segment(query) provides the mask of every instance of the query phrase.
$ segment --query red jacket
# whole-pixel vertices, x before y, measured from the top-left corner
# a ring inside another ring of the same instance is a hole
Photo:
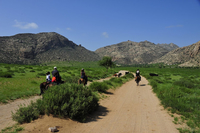
[[[56,77],[53,77],[52,80],[52,82],[56,82]]]

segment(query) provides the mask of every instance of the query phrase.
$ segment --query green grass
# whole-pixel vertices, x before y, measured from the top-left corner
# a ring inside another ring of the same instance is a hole
[[[47,66],[29,65],[25,65],[5,64],[0,64],[0,73],[3,75],[2,73],[6,74],[10,73],[11,77],[2,76],[2,78],[0,75],[0,103],[6,103],[11,100],[14,100],[20,98],[26,98],[30,96],[37,95],[41,92],[39,87],[40,83],[45,82],[46,78],[45,73],[49,71],[51,74],[51,70],[52,72],[54,66]],[[68,80],[69,78],[71,82],[76,82],[77,84],[79,77],[80,79],[80,69],[85,68],[86,75],[88,76],[88,80],[91,81],[111,76],[114,72],[114,70],[113,69],[109,69],[108,73],[105,68],[97,66],[97,62],[83,62],[85,63],[79,62],[72,62],[73,64],[77,64],[72,67],[66,65],[65,63],[61,64],[56,64],[57,67],[63,80]],[[77,80],[77,81],[72,81],[70,77],[75,77],[72,79]],[[96,66],[94,67],[89,67],[91,66]]]
[[[23,130],[24,130],[24,128],[19,126],[20,125],[15,124],[14,126],[8,127],[5,128],[1,130],[1,133],[18,133]]]
[[[189,132],[200,132],[200,83],[200,73],[199,68],[178,68],[177,66],[151,65],[141,65],[129,66],[123,67],[123,66],[110,69],[106,73],[106,69],[98,66],[95,62],[86,63],[80,62],[68,62],[64,63],[52,63],[48,65],[44,64],[40,66],[28,65],[0,64],[0,72],[10,73],[13,76],[10,78],[4,77],[0,77],[0,102],[5,103],[9,100],[26,97],[39,94],[39,84],[45,81],[45,76],[42,74],[48,71],[52,72],[53,66],[57,66],[61,76],[69,82],[75,82],[80,76],[80,72],[81,68],[84,68],[89,81],[97,80],[103,78],[108,77],[120,70],[128,70],[131,72],[135,72],[139,68],[142,76],[146,77],[152,87],[154,92],[160,100],[162,105],[166,108],[173,113],[179,114],[182,118],[174,118],[174,122],[178,124],[180,123],[180,121],[184,122],[190,129],[181,128],[177,129],[182,133]],[[102,82],[109,88],[115,88],[126,82],[126,78],[125,77],[121,78],[113,78],[108,81]],[[159,75],[154,77],[149,76],[149,73],[155,73]],[[107,90],[106,88],[103,92]],[[99,85],[95,85],[96,87]]]
[[[200,87],[199,83],[200,79],[200,74],[199,69],[195,68],[163,68],[159,69],[151,68],[142,68],[141,70],[143,75],[147,78],[149,82],[157,96],[161,101],[162,105],[166,108],[167,108],[173,113],[179,114],[181,116],[180,120],[176,117],[175,116],[174,121],[175,125],[180,123],[179,121],[185,122],[190,129],[180,128],[179,127],[179,132],[200,132]],[[152,77],[148,75],[150,72],[159,74],[159,76],[157,77]]]

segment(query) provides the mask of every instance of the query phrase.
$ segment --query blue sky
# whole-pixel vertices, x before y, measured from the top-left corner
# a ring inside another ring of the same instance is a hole
[[[23,33],[57,32],[77,44],[80,44],[89,50],[94,51],[99,48],[129,40],[136,42],[144,41],[147,40],[156,44],[159,43],[174,43],[180,47],[187,46],[200,41],[200,0],[0,0],[0,36],[9,36],[21,33]]]

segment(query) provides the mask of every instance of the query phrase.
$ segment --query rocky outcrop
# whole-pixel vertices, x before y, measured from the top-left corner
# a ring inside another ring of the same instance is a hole
[[[96,53],[101,57],[106,56],[111,56],[113,61],[119,64],[146,64],[155,60],[161,57],[169,52],[170,51],[166,49],[161,46],[155,44],[148,41],[137,42],[129,41],[125,41],[127,42],[123,42],[116,44],[112,45],[97,49],[95,52]]]
[[[169,51],[171,51],[175,49],[179,48],[176,44],[172,43],[168,44],[164,43],[166,44],[157,44],[157,45],[162,47],[168,50]]]
[[[200,64],[200,41],[198,42],[188,46],[176,49],[168,53],[159,59],[156,60],[150,63],[156,63],[173,64],[180,64],[180,66],[199,66]]]
[[[77,45],[63,36],[54,32],[47,32],[49,33],[29,34],[18,34],[13,36],[5,37],[0,37],[0,62],[3,63],[10,63],[31,64],[36,64],[53,61],[72,61],[70,60],[77,61],[95,61],[100,59],[100,57],[95,53],[84,48],[84,47]]]

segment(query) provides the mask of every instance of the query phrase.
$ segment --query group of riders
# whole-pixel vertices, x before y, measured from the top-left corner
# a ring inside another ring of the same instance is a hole
[[[56,84],[60,84],[62,82],[61,77],[58,70],[57,71],[57,67],[54,67],[54,70],[52,72],[52,78],[51,80],[50,72],[47,72],[46,75],[46,82],[49,83]]]
[[[65,82],[61,80],[61,77],[58,70],[57,71],[57,67],[54,67],[54,70],[52,72],[52,79],[49,71],[48,73],[47,71],[46,76],[46,82],[41,83],[40,86],[40,91],[41,91],[40,95],[41,95],[45,92],[44,91],[48,89],[48,87],[50,87],[54,85],[58,85],[62,83],[63,83]],[[84,69],[82,69],[81,72],[81,77],[78,82],[79,84],[83,83],[84,85],[84,87],[87,83],[87,77],[84,71]]]
[[[63,82],[61,79],[61,77],[58,70],[57,71],[57,67],[54,67],[54,70],[52,72],[52,80],[51,77],[50,72],[47,72],[46,75],[46,82],[50,84],[55,84],[53,85],[58,84],[59,84]],[[87,85],[87,77],[85,73],[83,67],[81,71],[81,76],[80,81],[83,81],[83,79],[86,83]]]
[[[61,77],[58,70],[57,71],[57,67],[54,67],[54,70],[52,72],[52,80],[51,77],[50,72],[47,72],[46,75],[46,84],[47,86],[52,85],[57,85],[65,82],[61,80]],[[83,83],[84,85],[84,87],[87,83],[87,77],[85,73],[84,69],[81,69],[81,77],[78,82],[79,84]],[[138,85],[139,85],[139,81],[141,81],[141,78],[139,69],[137,69],[136,74],[135,80],[137,84]],[[41,91],[40,95],[41,94],[43,93],[43,92],[42,88],[40,85]]]

